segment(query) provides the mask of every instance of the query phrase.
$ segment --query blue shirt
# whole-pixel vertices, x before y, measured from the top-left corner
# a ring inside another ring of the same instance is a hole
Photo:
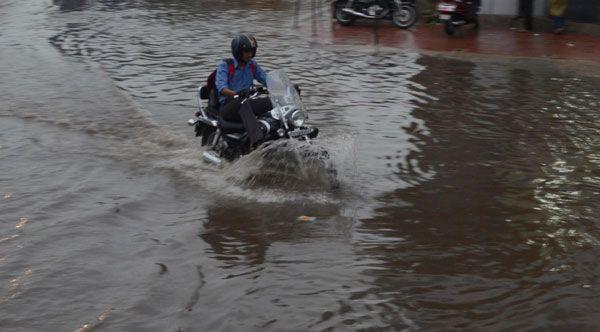
[[[233,61],[235,71],[233,77],[229,80],[229,66],[225,60],[221,61],[217,66],[216,81],[216,85],[219,95],[219,100],[222,106],[223,105],[227,97],[221,95],[221,91],[225,88],[238,92],[244,89],[250,88],[253,84],[254,78],[266,87],[266,72],[252,59],[249,63],[242,67],[235,58]],[[250,63],[252,62],[255,67],[255,75],[253,75]]]

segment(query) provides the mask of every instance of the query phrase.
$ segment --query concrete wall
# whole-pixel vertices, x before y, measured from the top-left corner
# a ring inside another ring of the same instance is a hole
[[[571,0],[566,15],[567,19],[581,22],[600,23],[600,0]],[[507,15],[514,16],[518,11],[518,0],[482,0],[481,14],[500,15]],[[548,14],[549,0],[534,0],[534,4],[535,16],[547,16]]]
[[[513,16],[517,14],[518,10],[518,0],[481,0],[482,4],[481,11],[482,14],[499,15],[509,15]],[[547,11],[547,6],[548,0],[534,0],[535,16],[542,16],[546,15]]]
[[[580,22],[595,23],[600,23],[600,0],[579,0],[575,1],[570,1],[567,11],[566,15],[567,19],[575,20]]]

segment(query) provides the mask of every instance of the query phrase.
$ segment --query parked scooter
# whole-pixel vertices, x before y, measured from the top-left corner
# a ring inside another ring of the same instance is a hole
[[[457,29],[461,26],[469,24],[473,24],[475,29],[479,29],[479,19],[478,14],[481,4],[481,0],[442,0],[438,6],[439,18],[444,24],[444,29],[447,35],[454,35]]]

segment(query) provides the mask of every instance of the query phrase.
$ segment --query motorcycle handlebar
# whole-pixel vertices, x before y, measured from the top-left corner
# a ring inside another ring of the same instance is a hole
[[[269,94],[269,93],[268,89],[262,86],[257,86],[259,87],[253,87],[250,91],[249,97],[258,96],[256,95],[265,94]],[[294,84],[294,87],[299,95],[301,94],[301,90],[299,85],[298,84]]]

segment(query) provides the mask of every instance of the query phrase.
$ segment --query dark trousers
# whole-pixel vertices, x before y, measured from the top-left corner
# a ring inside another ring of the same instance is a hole
[[[520,0],[519,3],[519,17],[523,18],[524,20],[524,25],[525,29],[530,30],[534,29],[533,28],[533,18],[534,0]]]
[[[223,119],[229,122],[242,122],[250,139],[250,144],[254,144],[262,138],[262,133],[259,127],[257,116],[264,114],[272,109],[272,105],[270,99],[264,96],[242,100],[241,98],[233,98],[227,101],[220,111],[220,114]]]
[[[558,16],[552,16],[553,24],[553,28],[555,31],[556,33],[556,29],[564,29],[565,24],[565,20],[564,17]]]
[[[473,0],[472,2],[471,0],[471,5],[468,9],[467,16],[468,14],[469,19],[475,19],[477,14],[479,13],[479,10],[481,6],[481,0]]]

